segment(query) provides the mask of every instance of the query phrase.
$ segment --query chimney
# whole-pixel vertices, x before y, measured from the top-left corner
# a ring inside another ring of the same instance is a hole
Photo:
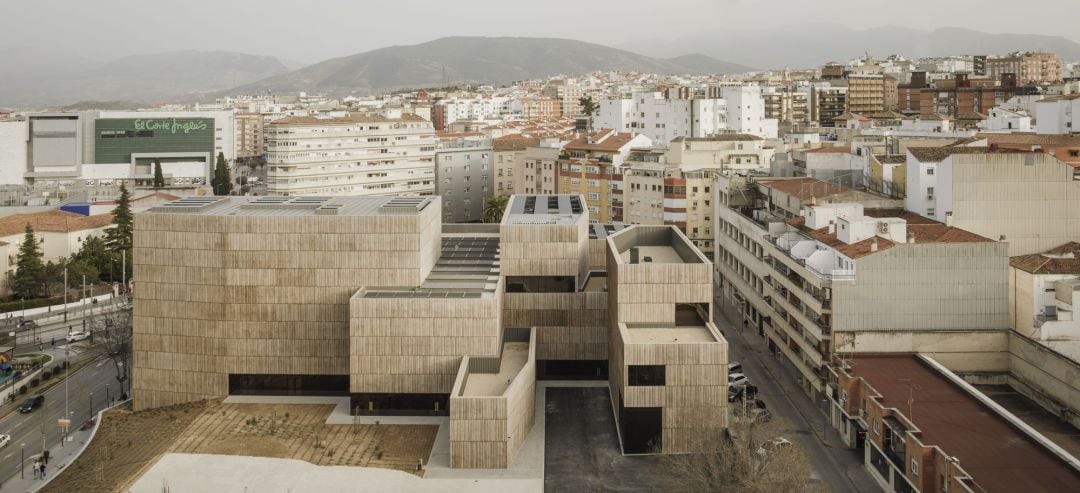
[[[950,211],[945,214],[945,222],[946,226],[951,227],[953,226],[953,213]]]
[[[828,234],[835,234],[836,232],[836,228],[835,221],[830,220],[828,226]]]
[[[907,243],[913,244],[916,243],[915,235],[914,232],[908,232],[907,239]]]
[[[630,264],[635,264],[639,263],[639,251],[638,247],[631,247],[629,252],[630,260]]]
[[[876,252],[877,252],[879,247],[877,238],[876,236],[871,239],[870,249],[871,253]]]

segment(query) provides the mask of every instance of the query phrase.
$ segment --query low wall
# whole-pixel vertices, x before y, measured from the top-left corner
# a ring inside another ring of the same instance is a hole
[[[1014,389],[1028,397],[1051,412],[1075,426],[1080,427],[1080,364],[1069,357],[1011,330],[1008,341],[1009,359],[1008,384]]]

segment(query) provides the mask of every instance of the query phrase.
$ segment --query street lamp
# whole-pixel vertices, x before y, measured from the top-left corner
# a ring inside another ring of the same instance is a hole
[[[90,419],[93,419],[93,414],[94,416],[93,409],[93,393],[89,391],[90,416]]]
[[[21,450],[20,473],[20,479],[24,479],[24,475],[25,453],[25,443],[20,443]]]

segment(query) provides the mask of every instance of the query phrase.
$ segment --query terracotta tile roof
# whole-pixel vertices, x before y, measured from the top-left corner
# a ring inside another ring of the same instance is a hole
[[[906,164],[906,155],[898,154],[900,155],[876,155],[874,156],[877,161],[882,164]]]
[[[603,129],[592,134],[593,143],[589,143],[587,138],[578,138],[566,144],[564,148],[569,150],[604,151],[613,152],[618,151],[629,143],[636,135],[632,133],[614,133],[607,129]],[[603,138],[606,134],[607,138]]]
[[[27,222],[37,232],[60,232],[65,233],[100,228],[112,224],[112,214],[102,214],[87,216],[59,210],[50,210],[36,213],[16,214],[0,218],[0,238],[24,233]]]
[[[777,190],[791,196],[795,196],[801,200],[805,200],[813,197],[822,198],[852,190],[836,184],[823,181],[808,177],[803,178],[781,179],[758,179],[754,181],[769,188]]]
[[[991,242],[992,240],[968,231],[950,226],[901,209],[864,209],[864,216],[876,218],[899,218],[905,220],[907,233],[914,236],[915,243],[974,243]],[[815,230],[811,230],[805,227],[805,218],[799,217],[788,221],[789,224],[802,230],[806,235],[831,247],[854,260],[876,252],[871,251],[872,238],[849,244],[838,239],[835,232],[830,234],[827,227]],[[878,236],[878,252],[883,251],[896,245],[894,241]]]
[[[1080,243],[1071,242],[1042,253],[1010,257],[1010,266],[1034,274],[1080,274]]]
[[[988,147],[909,147],[908,151],[920,161],[925,162],[939,162],[952,155],[957,154],[979,154],[1002,153],[1025,153],[1030,151],[1024,151],[1009,149],[992,149]]]
[[[1028,492],[1075,491],[1080,483],[1080,474],[1051,452],[941,373],[912,355],[862,355],[852,359],[850,374],[862,378],[880,394],[880,402],[886,409],[893,408],[919,430],[915,437],[926,446],[939,446],[943,453],[957,458],[959,466],[971,476],[976,486],[973,490],[990,493],[1023,491]]]
[[[989,145],[997,144],[1000,145],[1020,145],[1059,146],[1075,146],[1080,147],[1080,135],[1045,135],[1030,133],[978,133],[976,137],[986,139]]]
[[[672,140],[672,142],[677,142],[718,141],[757,141],[764,140],[762,137],[749,134],[719,134],[714,136],[702,137],[685,137],[681,136]]]
[[[514,151],[523,151],[530,147],[539,146],[540,138],[525,138],[520,135],[513,135],[499,138],[493,139],[493,148],[495,152]]]
[[[345,117],[325,118],[318,118],[310,116],[295,116],[282,118],[271,122],[271,125],[315,125],[338,124],[367,123],[382,123],[405,122],[409,121],[416,122],[424,122],[428,121],[418,115],[405,113],[401,115],[401,119],[392,119],[373,114],[355,113],[351,113]]]

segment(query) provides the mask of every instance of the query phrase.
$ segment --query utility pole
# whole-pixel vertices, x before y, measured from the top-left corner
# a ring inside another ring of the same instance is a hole
[[[64,295],[64,313],[63,317],[64,317],[63,321],[66,323],[68,318],[67,307],[68,309],[67,303],[68,303],[67,299],[68,289],[68,271],[65,265],[64,274],[64,281],[63,285]]]

